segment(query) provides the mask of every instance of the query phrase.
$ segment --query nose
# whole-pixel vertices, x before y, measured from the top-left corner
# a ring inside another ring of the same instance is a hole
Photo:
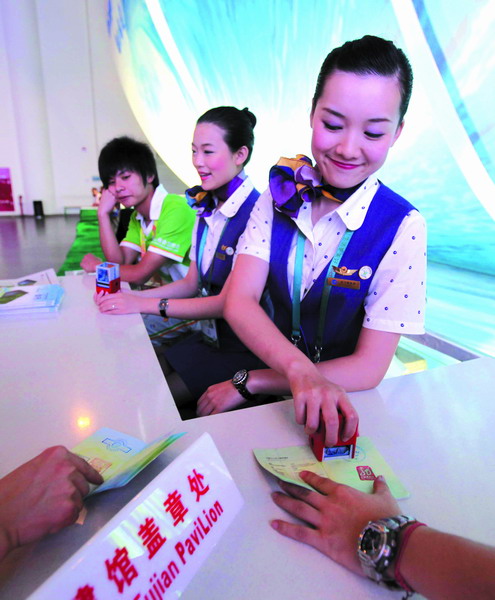
[[[203,164],[202,155],[200,152],[195,152],[194,154],[193,152],[192,161],[193,165],[197,170]]]
[[[339,143],[337,147],[337,150],[341,157],[347,160],[358,158],[360,150],[359,147],[358,133],[351,131],[347,130],[342,132]]]

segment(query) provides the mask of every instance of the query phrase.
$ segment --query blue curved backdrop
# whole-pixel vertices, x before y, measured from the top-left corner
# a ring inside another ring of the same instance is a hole
[[[190,143],[195,119],[209,107],[226,104],[250,108],[258,118],[255,149],[249,171],[260,189],[265,188],[268,169],[280,156],[309,152],[309,108],[320,63],[334,46],[369,33],[392,39],[410,56],[415,74],[415,88],[404,131],[379,177],[418,207],[428,220],[430,261],[490,276],[486,285],[493,285],[495,273],[495,136],[493,102],[495,91],[495,0],[452,2],[443,0],[170,0],[108,0],[107,23],[123,88],[143,131],[165,162],[188,186],[198,182],[190,163]]]

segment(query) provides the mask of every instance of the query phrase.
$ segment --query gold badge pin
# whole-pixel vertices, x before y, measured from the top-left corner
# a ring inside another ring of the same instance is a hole
[[[340,267],[336,267],[334,266],[333,268],[336,274],[346,276],[350,276],[356,273],[357,269],[349,269],[345,266]]]

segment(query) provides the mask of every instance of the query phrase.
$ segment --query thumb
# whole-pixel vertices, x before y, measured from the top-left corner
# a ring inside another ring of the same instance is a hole
[[[384,477],[381,475],[377,477],[376,477],[373,483],[373,494],[384,495],[390,495],[391,493],[389,488]]]

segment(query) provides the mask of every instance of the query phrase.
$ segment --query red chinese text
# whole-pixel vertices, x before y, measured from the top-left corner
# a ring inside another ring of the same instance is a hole
[[[92,586],[86,585],[84,586],[79,588],[74,599],[75,600],[96,600],[96,598],[94,594],[94,589]]]
[[[119,593],[123,592],[125,585],[130,585],[133,579],[138,576],[138,572],[130,560],[127,549],[125,547],[116,549],[114,557],[111,562],[107,559],[105,563],[107,570],[108,579],[116,583]]]
[[[169,494],[164,504],[166,512],[170,513],[174,521],[174,526],[176,526],[179,522],[184,521],[184,518],[188,511],[184,506],[181,499],[181,493],[180,495],[176,489],[175,491]]]
[[[139,537],[143,540],[143,544],[148,550],[148,559],[151,559],[163,545],[166,541],[166,537],[163,537],[160,533],[158,525],[155,523],[154,519],[148,517],[140,527],[138,533]]]
[[[204,478],[202,474],[197,472],[196,469],[193,469],[193,475],[189,475],[188,479],[190,487],[190,490],[196,494],[196,502],[200,502],[200,497],[205,494],[209,491],[209,485],[205,486],[203,482]]]

